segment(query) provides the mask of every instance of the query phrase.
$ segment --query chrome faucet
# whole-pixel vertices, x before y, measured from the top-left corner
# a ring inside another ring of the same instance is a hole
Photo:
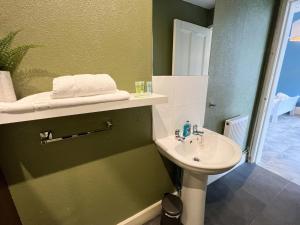
[[[175,132],[175,136],[176,140],[181,141],[179,142],[184,142],[185,138],[185,137],[180,136],[180,129],[176,129]]]
[[[193,135],[196,135],[201,136],[205,133],[203,131],[199,131],[198,129],[198,125],[196,124],[194,125],[193,126]]]
[[[198,129],[198,125],[196,124],[194,125],[193,126],[193,132],[192,130],[193,135],[200,136],[201,137],[201,141],[200,139],[201,145],[203,143],[203,139],[204,131],[199,131]]]

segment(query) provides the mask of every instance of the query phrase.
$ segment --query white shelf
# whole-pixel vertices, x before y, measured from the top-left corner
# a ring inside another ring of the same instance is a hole
[[[137,97],[132,93],[130,99],[127,100],[108,102],[94,104],[73,106],[71,107],[57,108],[37,111],[31,112],[11,114],[9,113],[0,113],[0,124],[5,124],[36,120],[74,115],[90,113],[106,111],[121,109],[139,107],[152,105],[166,103],[169,101],[167,96],[157,94],[147,95]]]

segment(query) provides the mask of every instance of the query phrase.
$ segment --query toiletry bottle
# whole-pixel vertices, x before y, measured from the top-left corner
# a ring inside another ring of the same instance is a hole
[[[146,84],[146,91],[148,95],[151,95],[152,93],[152,81],[147,81]]]
[[[191,123],[188,121],[187,120],[183,127],[183,137],[185,137],[185,138],[189,136],[190,136],[191,132]]]

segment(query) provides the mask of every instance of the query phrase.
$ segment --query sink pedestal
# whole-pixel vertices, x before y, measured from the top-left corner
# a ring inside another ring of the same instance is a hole
[[[218,174],[229,170],[235,166],[240,160],[242,155],[240,146],[235,143],[229,138],[203,128],[204,133],[202,136],[202,142],[199,143],[198,137],[193,136],[183,142],[179,141],[172,135],[155,140],[155,143],[159,146],[158,150],[165,156],[184,170],[181,194],[181,198],[183,202],[183,208],[182,221],[184,225],[204,225],[204,218],[206,195],[208,175],[211,174]]]
[[[183,202],[183,206],[182,223],[185,225],[204,225],[204,221],[205,205],[206,196],[207,182],[208,176],[204,174],[197,174],[190,171],[184,170],[183,177],[181,196]]]

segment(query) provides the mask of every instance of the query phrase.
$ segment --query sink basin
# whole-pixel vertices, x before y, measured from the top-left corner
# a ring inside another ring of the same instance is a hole
[[[216,174],[224,172],[232,168],[240,161],[241,157],[241,151],[239,146],[229,138],[206,129],[203,129],[204,133],[203,137],[193,136],[189,137],[183,142],[176,140],[174,136],[170,136],[156,140],[155,143],[159,146],[159,150],[164,156],[168,158],[176,164],[184,169],[198,173],[211,174]]]
[[[174,135],[155,140],[156,143],[161,154],[168,158],[183,169],[183,178],[182,183],[181,198],[183,202],[183,208],[182,221],[184,225],[204,225],[205,202],[206,196],[207,181],[208,175],[222,173],[232,168],[240,161],[242,154],[240,147],[232,140],[224,136],[207,129],[202,129],[205,134],[201,137],[192,135],[182,142],[177,140]]]

